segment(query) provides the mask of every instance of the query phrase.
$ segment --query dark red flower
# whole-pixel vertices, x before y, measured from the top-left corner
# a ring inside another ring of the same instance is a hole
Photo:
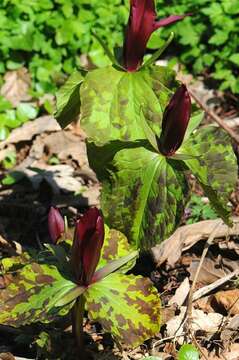
[[[162,125],[162,131],[160,137],[157,141],[159,150],[163,155],[169,156],[173,155],[176,151],[181,145],[183,141],[190,117],[191,113],[191,101],[190,96],[185,85],[181,85],[172,97],[164,112],[163,116]]]
[[[100,258],[100,252],[103,245],[104,237],[104,222],[99,210],[96,208],[91,208],[85,213],[81,219],[77,221],[75,232],[72,249],[71,260],[73,268],[77,283],[81,285],[89,285],[93,276],[98,263]]]
[[[49,212],[48,215],[48,227],[51,239],[55,244],[57,241],[64,232],[64,220],[59,211],[57,208],[51,207]]]
[[[166,18],[156,21],[157,14],[156,13],[154,0],[130,0],[130,14],[126,31],[125,39],[123,49],[123,54],[124,68],[128,71],[132,72],[137,70],[142,63],[148,41],[152,33],[159,28],[163,27],[178,21],[182,19],[188,15],[172,15]]]

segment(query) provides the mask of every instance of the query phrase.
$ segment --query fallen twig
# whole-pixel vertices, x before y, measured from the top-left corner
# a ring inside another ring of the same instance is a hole
[[[203,262],[210,246],[213,242],[217,234],[218,227],[221,225],[222,221],[220,219],[216,224],[211,234],[205,244],[200,261],[197,268],[191,287],[188,298],[187,318],[188,321],[187,322],[188,327],[191,331],[192,325],[192,311],[193,295],[198,278]]]
[[[222,278],[221,278],[217,280],[211,284],[203,287],[203,288],[197,290],[193,295],[193,301],[195,301],[209,293],[217,288],[223,284],[227,282],[232,278],[238,275],[239,275],[239,269],[238,269],[228,274]]]
[[[176,334],[172,336],[166,337],[162,339],[158,340],[153,344],[152,349],[152,353],[153,355],[155,351],[155,347],[166,341],[175,339],[175,338],[184,336],[185,334],[184,332],[177,335],[178,334]]]
[[[202,349],[199,344],[198,344],[194,335],[193,336],[192,327],[192,320],[193,296],[198,277],[204,260],[210,246],[213,242],[217,234],[218,228],[222,223],[221,219],[216,224],[213,230],[205,244],[199,264],[195,274],[191,288],[189,294],[188,299],[187,316],[186,314],[187,321],[186,325],[187,325],[188,332],[191,336],[192,340],[198,348],[201,353],[204,357],[205,359],[209,359],[208,358],[204,353]]]

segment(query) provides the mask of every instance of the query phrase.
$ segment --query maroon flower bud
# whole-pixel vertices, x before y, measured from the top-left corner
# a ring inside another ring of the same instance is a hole
[[[168,156],[172,156],[181,145],[183,141],[190,117],[191,113],[191,101],[190,96],[185,85],[181,85],[172,97],[164,112],[163,116],[162,125],[162,129],[160,137],[157,141],[159,150],[162,154]]]
[[[57,241],[64,232],[64,220],[59,211],[59,210],[53,207],[51,207],[49,212],[48,215],[48,227],[51,239],[55,244]]]
[[[178,21],[182,19],[188,15],[172,15],[164,19],[156,21],[156,16],[155,5],[154,0],[130,0],[130,14],[126,31],[125,39],[123,49],[123,55],[124,67],[127,71],[131,72],[135,71],[139,68],[142,63],[148,41],[152,33],[159,28],[163,27]]]
[[[75,232],[72,249],[71,261],[76,278],[76,281],[81,285],[89,285],[93,276],[98,263],[100,258],[100,252],[103,245],[104,237],[104,224],[102,216],[97,208],[91,208],[85,213],[81,219],[77,222]]]

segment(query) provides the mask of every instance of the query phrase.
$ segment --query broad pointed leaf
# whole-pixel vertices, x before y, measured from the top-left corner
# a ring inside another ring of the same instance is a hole
[[[55,117],[63,129],[69,124],[79,115],[80,111],[80,87],[84,79],[85,72],[81,71],[82,72],[75,71],[67,80],[57,93],[56,96],[56,104],[57,110],[55,114]]]
[[[0,323],[4,325],[16,326],[16,327],[35,322],[47,322],[52,321],[57,315],[65,315],[69,310],[73,303],[68,306],[68,308],[56,309],[55,303],[71,289],[75,287],[74,283],[66,279],[60,274],[55,266],[43,264],[32,263],[25,266],[14,274],[10,283],[5,288],[0,290]]]
[[[88,73],[81,87],[80,92],[82,101],[81,112],[81,125],[89,138],[89,140],[94,142],[98,145],[102,145],[114,140],[130,141],[145,138],[144,130],[142,126],[142,121],[147,121],[148,125],[159,135],[162,117],[163,112],[176,85],[174,72],[165,67],[151,66],[132,73],[118,70],[113,67],[109,67],[102,69],[97,69]],[[143,117],[140,115],[143,109]]]
[[[201,111],[196,111],[198,112],[194,112],[191,117],[189,123],[184,137],[184,141],[185,141],[190,137],[194,130],[199,126],[203,119],[204,115],[205,114]]]
[[[91,283],[93,283],[101,280],[110,274],[118,270],[118,271],[123,273],[131,269],[133,267],[131,266],[125,270],[125,264],[130,263],[137,258],[139,254],[138,250],[134,251],[129,254],[109,262],[103,267],[96,271],[92,279]],[[124,268],[122,272],[122,267]]]
[[[160,313],[161,305],[159,295],[149,279],[138,276],[113,273],[97,283],[90,286],[84,294],[86,301],[86,306],[88,310],[89,317],[93,320],[100,322],[106,332],[110,332],[117,342],[124,343],[132,347],[135,347],[144,341],[154,336],[160,329]]]
[[[126,256],[130,254],[134,250],[132,246],[130,246],[126,237],[126,236],[119,231],[114,229],[110,229],[106,224],[105,227],[105,234],[104,243],[101,251],[101,255],[99,263],[97,267],[97,271],[105,266],[110,262]],[[126,272],[130,270],[135,264],[135,259],[119,269],[120,272]]]
[[[81,286],[75,285],[75,287],[70,289],[67,293],[62,296],[59,300],[55,302],[55,306],[57,307],[64,306],[70,303],[75,300],[85,291],[87,287],[85,286]]]
[[[185,163],[203,187],[205,194],[210,200],[212,205],[218,214],[226,223],[230,223],[229,217],[230,213],[230,210],[227,205],[231,193],[235,188],[237,177],[237,165],[236,158],[233,152],[229,136],[220,128],[213,126],[207,126],[196,131],[183,145],[180,149],[180,152],[196,156],[196,158],[184,160]]]
[[[100,148],[95,148],[95,152],[93,152],[94,145],[90,144],[88,154],[96,154],[89,157],[90,163],[92,167],[103,184],[102,195],[102,207],[106,220],[113,227],[123,232],[128,238],[130,242],[138,248],[149,248],[155,244],[160,242],[166,237],[173,232],[175,227],[180,219],[184,206],[188,189],[184,174],[175,168],[180,166],[180,161],[168,160],[159,154],[152,151],[141,146],[133,148],[123,149],[115,153],[116,146],[113,141],[112,148],[108,145]],[[108,163],[104,163],[108,171],[101,171],[100,159],[108,159]]]

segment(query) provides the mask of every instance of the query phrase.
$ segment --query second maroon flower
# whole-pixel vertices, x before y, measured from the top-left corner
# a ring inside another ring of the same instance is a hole
[[[72,249],[71,260],[73,268],[77,283],[85,286],[89,285],[93,276],[98,263],[100,258],[100,254],[104,239],[104,224],[102,216],[97,208],[91,208],[84,214],[82,218],[78,221],[76,225],[75,232]]]

